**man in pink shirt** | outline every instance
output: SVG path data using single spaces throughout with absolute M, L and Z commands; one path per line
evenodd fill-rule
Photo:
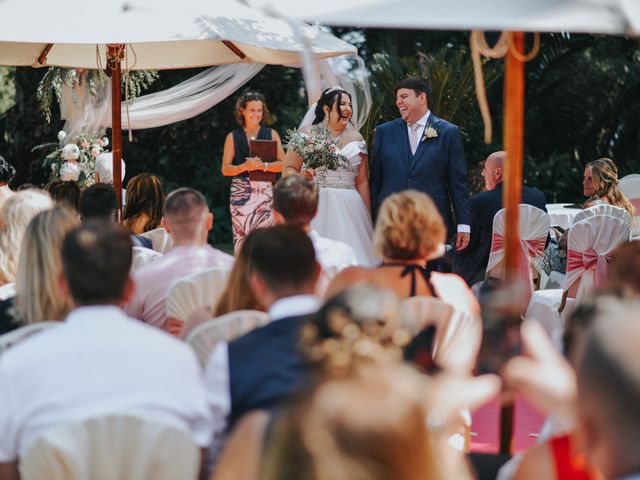
M 136 286 L 136 290 L 132 299 L 125 309 L 128 315 L 160 328 L 165 322 L 165 305 L 170 288 L 176 280 L 186 276 L 208 268 L 217 267 L 230 270 L 234 261 L 233 257 L 208 245 L 207 236 L 213 225 L 213 216 L 209 209 L 205 198 L 199 191 L 188 188 L 182 188 L 172 192 L 167 196 L 163 221 L 163 226 L 172 238 L 174 246 L 166 255 L 141 268 L 133 274 Z

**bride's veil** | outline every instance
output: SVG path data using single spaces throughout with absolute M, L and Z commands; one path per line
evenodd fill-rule
M 372 106 L 371 94 L 368 77 L 368 72 L 361 57 L 357 56 L 340 56 L 319 61 L 318 65 L 321 79 L 321 91 L 334 86 L 340 87 L 352 95 L 352 116 L 350 128 L 355 128 L 358 132 L 365 123 Z M 316 103 L 313 103 L 307 111 L 298 128 L 309 127 L 315 118 L 315 111 Z

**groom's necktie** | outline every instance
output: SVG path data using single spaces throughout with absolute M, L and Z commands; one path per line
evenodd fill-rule
M 418 137 L 420 125 L 417 123 L 411 123 L 413 124 L 409 124 L 410 133 L 409 138 L 412 154 L 414 156 L 417 149 L 418 141 Z

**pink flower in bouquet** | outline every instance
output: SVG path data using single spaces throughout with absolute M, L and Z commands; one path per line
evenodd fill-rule
M 81 148 L 86 149 L 90 147 L 91 146 L 90 142 L 85 141 L 81 143 Z
M 93 158 L 97 158 L 100 154 L 101 153 L 101 149 L 99 146 L 95 145 L 94 146 L 91 151 L 91 154 Z
M 101 147 L 105 146 L 104 145 L 104 143 L 102 139 L 97 139 L 96 142 L 97 145 Z

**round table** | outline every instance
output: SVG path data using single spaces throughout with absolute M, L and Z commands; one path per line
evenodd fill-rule
M 578 212 L 582 211 L 582 209 L 576 208 L 568 208 L 566 207 L 573 204 L 567 203 L 558 203 L 554 204 L 547 204 L 546 206 L 550 221 L 551 226 L 558 226 L 566 230 L 568 228 L 572 226 L 574 218 Z

